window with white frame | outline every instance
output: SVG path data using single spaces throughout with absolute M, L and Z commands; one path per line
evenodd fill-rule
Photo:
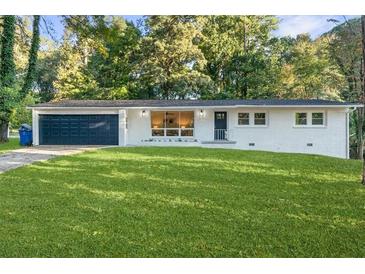
M 238 113 L 238 125 L 249 125 L 250 123 L 250 113 Z
M 300 113 L 296 113 L 295 116 L 295 124 L 298 125 L 307 125 L 307 113 L 301 112 Z
M 254 125 L 266 125 L 266 113 L 254 113 Z
M 239 112 L 237 118 L 237 125 L 240 126 L 266 126 L 267 122 L 267 113 L 265 112 Z
M 165 136 L 172 137 L 192 137 L 194 132 L 194 111 L 151 111 L 151 130 L 152 136 L 157 137 L 161 137 Z
M 324 113 L 322 112 L 313 112 L 312 115 L 312 125 L 324 125 Z
M 325 113 L 323 112 L 299 112 L 295 113 L 295 125 L 298 126 L 324 126 L 325 124 Z

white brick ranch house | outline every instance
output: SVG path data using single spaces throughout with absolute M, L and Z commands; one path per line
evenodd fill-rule
M 70 100 L 58 102 L 46 103 L 31 106 L 33 117 L 33 145 L 111 145 L 128 146 L 132 145 L 145 146 L 193 146 L 286 152 L 304 153 L 326 155 L 349 159 L 349 113 L 362 105 L 350 103 L 322 100 L 287 100 L 272 99 L 268 100 L 116 100 L 112 101 L 102 100 Z

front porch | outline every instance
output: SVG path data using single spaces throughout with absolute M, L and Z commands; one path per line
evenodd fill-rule
M 214 129 L 214 138 L 213 140 L 201 141 L 201 144 L 236 144 L 236 141 L 232 141 L 232 133 L 230 130 L 226 129 Z

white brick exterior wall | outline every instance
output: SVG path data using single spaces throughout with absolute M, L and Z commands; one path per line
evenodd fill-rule
M 132 145 L 190 146 L 217 147 L 251 150 L 261 150 L 279 152 L 287 152 L 304 153 L 325 155 L 343 158 L 348 158 L 348 129 L 347 108 L 343 107 L 336 108 L 332 107 L 299 108 L 291 107 L 262 107 L 254 108 L 246 107 L 244 108 L 199 108 L 169 109 L 170 111 L 177 110 L 189 110 L 194 111 L 195 123 L 194 136 L 195 142 L 168 142 L 169 137 L 160 138 L 163 142 L 150 142 L 145 140 L 156 139 L 151 136 L 150 109 L 109 109 L 105 108 L 83 109 L 45 109 L 39 110 L 33 109 L 33 142 L 35 146 L 39 144 L 38 114 L 119 114 L 119 146 Z M 228 119 L 228 128 L 230 140 L 236 142 L 232 144 L 201 144 L 206 141 L 214 141 L 214 111 L 227 111 Z M 325 125 L 320 127 L 295 127 L 295 112 L 311 112 L 325 111 Z M 267 112 L 267 126 L 239 126 L 237 120 L 238 112 Z M 314 146 L 306 146 L 311 142 Z M 204 115 L 199 115 L 202 109 Z M 253 142 L 255 146 L 248 145 Z M 156 110 L 167 110 L 165 109 L 152 109 Z
M 220 147 L 250 150 L 262 150 L 278 152 L 290 152 L 316 154 L 332 156 L 343 158 L 348 158 L 347 123 L 346 112 L 345 108 L 278 108 L 238 108 L 236 109 L 204 109 L 204 117 L 200 117 L 200 110 L 189 109 L 195 111 L 195 123 L 194 138 L 198 140 L 199 145 L 208 147 Z M 128 145 L 195 145 L 191 143 L 180 144 L 175 142 L 147 143 L 142 141 L 151 139 L 150 113 L 146 110 L 146 114 L 143 118 L 140 110 L 128 110 Z M 227 111 L 228 117 L 228 128 L 230 140 L 237 142 L 234 144 L 201 144 L 202 141 L 212 141 L 214 138 L 214 111 Z M 298 112 L 312 112 L 325 111 L 325 125 L 321 127 L 301 127 L 295 126 L 295 113 Z M 267 126 L 238 126 L 237 117 L 239 112 L 267 112 Z M 249 146 L 249 143 L 254 143 L 256 146 Z M 314 146 L 306 146 L 311 142 Z

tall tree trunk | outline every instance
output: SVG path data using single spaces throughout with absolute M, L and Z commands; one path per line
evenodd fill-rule
M 244 81 L 241 94 L 240 99 L 247 99 L 248 91 L 247 76 L 248 78 L 247 72 L 244 72 L 243 75 Z
M 247 99 L 248 89 L 247 78 L 248 76 L 246 72 L 244 74 L 244 82 L 242 94 L 242 98 L 240 99 Z M 248 54 L 247 53 L 247 45 L 246 28 L 246 17 L 244 17 L 244 49 L 244 55 Z
M 40 33 L 39 26 L 40 18 L 39 14 L 34 16 L 33 25 L 33 32 L 31 46 L 29 54 L 28 67 L 27 73 L 22 90 L 22 97 L 25 97 L 27 93 L 31 90 L 35 78 L 36 70 L 36 66 L 37 60 L 40 41 Z
M 14 16 L 3 16 L 3 28 L 1 42 L 1 49 L 0 80 L 0 88 L 11 88 L 14 86 L 16 73 L 15 70 L 14 55 L 13 51 L 14 45 L 14 37 L 16 17 Z M 9 119 L 6 117 L 9 117 L 8 113 L 3 113 L 4 118 L 0 121 L 0 142 L 8 142 L 8 133 Z M 1 100 L 0 104 L 6 104 L 7 102 Z
M 358 108 L 357 111 L 357 156 L 358 154 L 357 158 L 361 160 L 363 160 L 363 134 L 364 116 L 364 108 Z
M 1 122 L 0 125 L 0 143 L 3 143 L 8 141 L 8 122 Z
M 365 93 L 365 15 L 362 15 L 361 17 L 362 35 L 362 75 L 362 94 L 361 99 L 362 97 L 362 102 L 364 105 Z M 363 169 L 362 184 L 365 185 L 365 161 L 363 161 Z M 364 109 L 363 107 L 362 109 Z

